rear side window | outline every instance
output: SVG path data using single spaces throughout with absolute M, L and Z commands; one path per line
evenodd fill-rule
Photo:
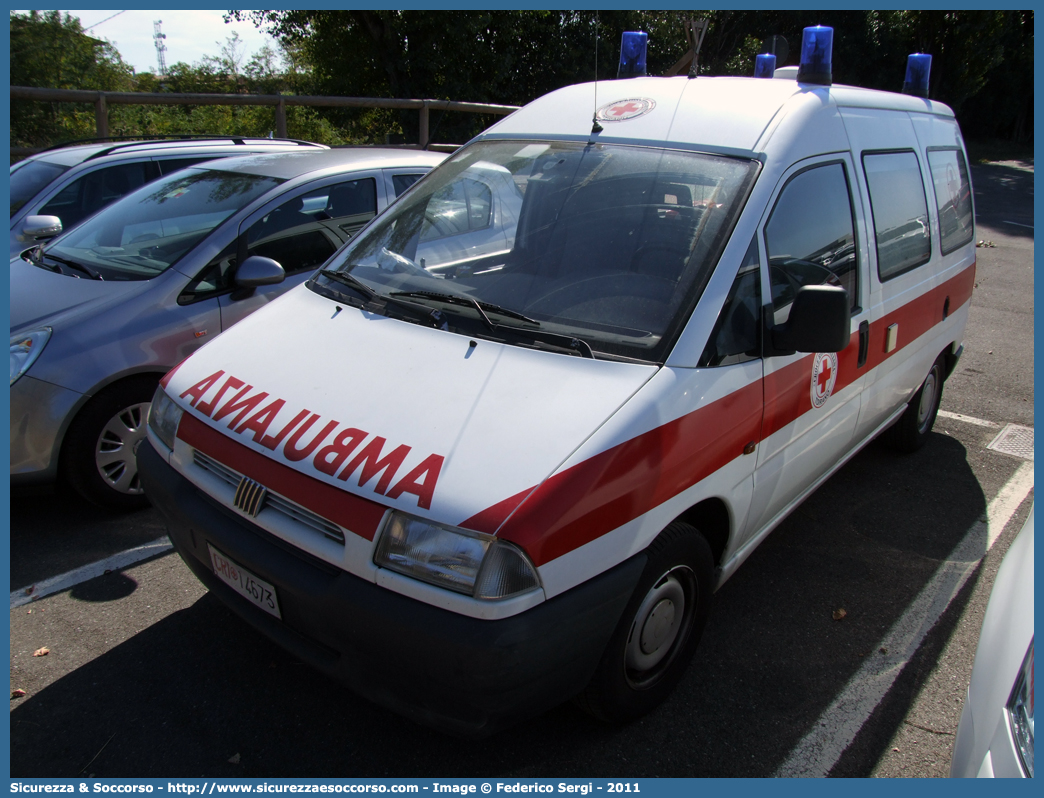
M 939 211 L 940 236 L 942 253 L 947 254 L 971 242 L 974 237 L 972 195 L 968 171 L 962 152 L 956 149 L 929 150 L 927 155 Z
M 879 276 L 883 282 L 929 261 L 931 254 L 930 228 L 924 186 L 917 158 L 913 151 L 863 154 L 863 164 L 870 196 L 875 232 Z
M 806 285 L 839 285 L 848 291 L 852 309 L 858 308 L 858 290 L 853 212 L 847 176 L 843 164 L 836 162 L 810 168 L 793 176 L 780 194 L 765 229 L 775 323 L 781 324 L 787 321 L 797 290 Z
M 408 189 L 424 175 L 422 174 L 397 174 L 392 177 L 395 196 L 398 197 Z

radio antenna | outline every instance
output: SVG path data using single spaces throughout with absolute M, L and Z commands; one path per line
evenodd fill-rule
M 691 45 L 692 59 L 688 76 L 690 79 L 698 77 L 698 60 L 701 47 L 709 25 L 709 20 L 705 18 L 695 19 L 689 18 L 686 24 L 686 35 Z
M 595 63 L 594 96 L 594 110 L 592 118 L 592 134 L 600 132 L 604 129 L 599 123 L 597 119 L 597 110 L 598 106 L 597 97 L 598 67 L 598 50 L 599 28 L 599 13 L 596 9 L 595 42 Z

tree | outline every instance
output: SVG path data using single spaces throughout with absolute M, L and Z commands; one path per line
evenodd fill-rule
M 85 35 L 78 18 L 57 11 L 31 11 L 26 14 L 10 13 L 10 41 L 11 85 L 38 87 L 124 91 L 133 89 L 133 70 L 123 62 L 115 48 L 110 43 Z M 94 132 L 93 108 L 81 104 L 43 103 L 16 101 L 11 105 L 11 143 L 23 146 L 37 146 L 57 140 L 90 137 Z
M 596 41 L 599 79 L 614 77 L 621 33 L 626 30 L 649 31 L 648 73 L 661 75 L 687 51 L 683 25 L 686 17 L 706 18 L 710 23 L 699 57 L 699 74 L 752 74 L 755 56 L 768 36 L 783 35 L 791 46 L 787 63 L 797 64 L 803 27 L 820 24 L 834 27 L 834 82 L 900 91 L 908 53 L 925 51 L 933 55 L 930 96 L 950 105 L 969 129 L 1010 130 L 1026 137 L 1032 125 L 1032 11 L 636 11 L 291 11 L 229 12 L 229 16 L 253 21 L 303 57 L 310 67 L 298 90 L 352 96 L 452 99 L 520 105 L 562 85 L 594 79 Z M 443 120 L 436 113 L 432 125 L 440 124 L 439 140 L 464 140 L 493 120 L 448 113 Z M 409 138 L 416 135 L 416 113 L 402 112 L 369 120 L 374 126 L 393 125 Z M 332 117 L 362 134 L 366 125 L 359 112 L 336 112 Z M 984 119 L 979 108 L 991 108 L 1002 114 Z

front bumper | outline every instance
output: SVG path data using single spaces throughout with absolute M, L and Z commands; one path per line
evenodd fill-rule
M 23 374 L 10 389 L 10 408 L 11 420 L 10 437 L 11 449 L 10 474 L 13 485 L 53 480 L 57 474 L 58 458 L 61 442 L 75 409 L 84 398 L 82 394 Z
M 424 724 L 462 735 L 482 736 L 549 709 L 578 693 L 587 684 L 644 568 L 646 557 L 642 553 L 576 588 L 517 615 L 501 620 L 482 620 L 464 616 L 397 594 L 317 559 L 275 537 L 213 501 L 171 467 L 152 445 L 145 445 L 138 454 L 139 471 L 147 494 L 167 519 L 171 539 L 179 554 L 203 584 L 240 616 L 295 655 L 369 699 Z M 283 618 L 282 622 L 253 606 L 213 574 L 207 543 L 276 587 Z

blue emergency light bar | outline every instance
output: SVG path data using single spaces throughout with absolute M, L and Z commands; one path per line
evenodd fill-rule
M 754 73 L 754 78 L 773 78 L 776 66 L 776 56 L 773 54 L 760 54 L 756 56 L 756 61 Z
M 832 50 L 833 28 L 824 26 L 805 27 L 803 32 L 800 63 L 797 76 L 797 82 L 827 85 L 832 84 Z
M 902 93 L 924 98 L 928 97 L 929 78 L 932 58 L 930 54 L 915 53 L 909 55 Z
M 617 78 L 625 78 L 646 76 L 646 61 L 648 34 L 644 32 L 623 32 Z

